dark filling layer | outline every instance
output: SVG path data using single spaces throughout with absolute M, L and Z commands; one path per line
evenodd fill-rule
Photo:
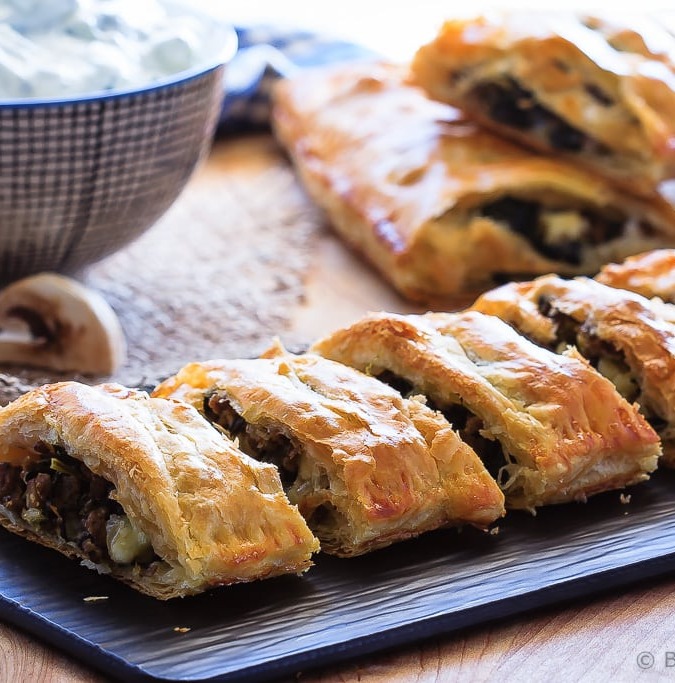
M 0 462 L 0 504 L 40 532 L 75 544 L 89 560 L 95 563 L 110 561 L 106 539 L 106 524 L 111 515 L 125 515 L 122 507 L 109 496 L 114 486 L 102 477 L 94 474 L 80 461 L 68 455 L 63 448 L 39 442 L 34 449 L 42 457 L 28 460 L 23 466 Z M 159 559 L 156 555 L 143 563 L 148 574 L 153 572 Z
M 215 392 L 206 396 L 204 402 L 204 412 L 208 419 L 222 427 L 232 438 L 237 438 L 241 450 L 248 455 L 260 461 L 274 464 L 279 470 L 282 482 L 285 489 L 289 488 L 297 478 L 299 447 L 292 440 L 278 430 L 271 427 L 262 427 L 246 422 L 243 418 L 232 406 L 229 400 L 221 393 Z
M 457 404 L 448 406 L 441 410 L 443 414 L 460 436 L 463 441 L 473 448 L 479 456 L 485 467 L 492 477 L 501 484 L 503 482 L 500 474 L 501 468 L 508 464 L 502 447 L 499 441 L 488 439 L 480 434 L 484 427 L 482 419 L 472 413 L 464 406 Z
M 498 222 L 506 224 L 511 230 L 526 237 L 531 244 L 542 254 L 549 258 L 575 265 L 582 264 L 583 249 L 591 245 L 599 245 L 620 237 L 623 232 L 624 224 L 622 220 L 612 220 L 587 210 L 576 211 L 584 225 L 579 234 L 572 237 L 551 235 L 542 216 L 547 209 L 538 202 L 521 199 L 510 196 L 505 197 L 480 207 L 480 214 Z
M 601 339 L 594 334 L 586 323 L 581 323 L 572 317 L 561 312 L 553 305 L 549 297 L 541 296 L 538 302 L 538 309 L 540 313 L 548 318 L 554 323 L 556 332 L 556 340 L 552 346 L 554 348 L 561 344 L 576 346 L 580 354 L 589 361 L 592 366 L 597 369 L 602 359 L 608 359 L 621 373 L 630 373 L 629 367 L 623 353 L 610 343 Z M 635 383 L 631 394 L 627 395 L 625 391 L 621 392 L 627 400 L 632 401 L 636 400 L 640 389 Z
M 400 393 L 404 398 L 408 398 L 416 393 L 412 383 L 389 370 L 386 369 L 375 376 L 378 380 L 386 384 Z M 429 399 L 426 404 L 431 405 L 431 401 Z
M 623 360 L 623 354 L 610 344 L 600 339 L 595 335 L 591 333 L 587 325 L 581 323 L 572 317 L 563 313 L 554 306 L 550 297 L 543 296 L 538 299 L 538 309 L 540 313 L 550 319 L 555 325 L 556 335 L 555 348 L 561 343 L 576 346 L 581 354 L 595 367 L 603 356 L 619 361 Z
M 479 456 L 484 465 L 493 478 L 499 481 L 499 473 L 501 468 L 508 463 L 501 445 L 498 441 L 488 439 L 480 434 L 484 427 L 483 421 L 464 406 L 457 404 L 450 404 L 441 408 L 437 407 L 431 399 L 427 398 L 426 405 L 435 410 L 440 410 L 465 443 L 472 447 Z M 400 392 L 404 397 L 408 397 L 416 393 L 412 383 L 389 370 L 384 370 L 375 377 Z
M 335 528 L 344 522 L 344 518 L 333 504 L 329 502 L 324 502 L 313 509 L 306 520 L 309 527 L 314 530 L 323 529 L 329 532 L 331 528 Z M 325 540 L 330 540 L 326 538 Z
M 604 145 L 588 136 L 562 119 L 556 114 L 539 103 L 532 92 L 524 88 L 512 78 L 506 78 L 500 81 L 479 84 L 472 91 L 472 96 L 485 106 L 490 117 L 501 125 L 505 125 L 524 131 L 535 131 L 538 137 L 546 141 L 553 149 L 568 152 L 583 152 L 598 156 L 607 156 L 612 152 Z M 611 106 L 612 100 L 595 86 L 589 84 L 587 91 L 596 101 L 604 106 Z

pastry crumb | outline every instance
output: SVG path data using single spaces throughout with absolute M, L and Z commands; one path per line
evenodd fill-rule
M 624 504 L 629 504 L 631 500 L 631 495 L 629 494 L 625 494 L 621 493 L 619 498 L 621 503 Z
M 104 601 L 109 599 L 109 596 L 105 596 L 101 595 L 102 596 L 88 596 L 83 598 L 84 603 L 85 602 L 93 602 Z
M 491 528 L 489 532 L 489 534 L 495 536 L 499 534 L 500 530 L 499 526 L 494 526 L 496 527 Z
M 173 628 L 174 632 L 182 633 L 186 633 L 192 630 L 191 629 L 190 627 L 177 627 L 179 626 Z

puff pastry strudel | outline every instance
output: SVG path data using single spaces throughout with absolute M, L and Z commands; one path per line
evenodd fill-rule
M 557 350 L 573 345 L 600 372 L 612 380 L 622 394 L 630 401 L 636 401 L 643 413 L 655 427 L 663 442 L 663 463 L 675 466 L 675 326 L 663 317 L 663 304 L 653 302 L 637 294 L 607 286 L 588 278 L 563 279 L 551 274 L 526 283 L 511 283 L 486 293 L 475 302 L 473 309 L 498 316 L 538 343 Z
M 314 355 L 292 356 L 276 345 L 262 359 L 220 360 L 189 364 L 154 390 L 157 395 L 177 397 L 201 408 L 211 420 L 237 439 L 242 449 L 257 458 L 274 462 L 280 469 L 288 497 L 299 509 L 321 541 L 322 550 L 342 556 L 356 555 L 442 526 L 468 523 L 484 528 L 503 514 L 503 495 L 472 449 L 462 442 L 443 417 L 416 400 L 403 400 L 396 391 L 357 371 Z
M 635 292 L 649 298 L 658 297 L 664 301 L 671 304 L 675 303 L 675 249 L 659 249 L 632 256 L 619 263 L 606 264 L 594 279 L 609 286 Z
M 13 532 L 57 550 L 156 598 L 165 599 L 198 593 L 211 587 L 307 570 L 319 545 L 297 510 L 286 500 L 276 468 L 252 460 L 216 431 L 193 407 L 113 385 L 91 387 L 70 381 L 35 389 L 0 410 L 0 523 Z
M 675 38 L 653 19 L 632 17 L 612 22 L 567 12 L 512 11 L 444 23 L 435 39 L 419 49 L 411 65 L 416 80 L 433 97 L 464 109 L 474 120 L 519 142 L 576 161 L 613 180 L 624 183 L 629 190 L 651 194 L 662 179 L 675 177 Z
M 663 196 L 647 201 L 616 189 L 614 185 L 569 163 L 538 155 L 478 128 L 453 108 L 428 100 L 419 89 L 404 84 L 401 70 L 384 64 L 351 65 L 307 71 L 280 83 L 276 91 L 273 121 L 279 140 L 286 146 L 308 191 L 346 241 L 363 253 L 400 292 L 412 299 L 429 300 L 495 284 L 507 277 L 558 272 L 568 274 L 595 274 L 604 263 L 623 259 L 626 255 L 675 244 L 675 209 Z
M 420 392 L 445 414 L 464 440 L 470 443 L 502 484 L 508 507 L 531 509 L 541 505 L 583 499 L 591 494 L 643 481 L 656 466 L 660 449 L 657 435 L 632 405 L 617 393 L 613 385 L 573 351 L 560 357 L 532 343 L 497 318 L 472 311 L 459 313 L 432 313 L 419 316 L 404 316 L 385 313 L 373 314 L 315 343 L 311 350 L 363 370 L 399 388 L 403 393 Z

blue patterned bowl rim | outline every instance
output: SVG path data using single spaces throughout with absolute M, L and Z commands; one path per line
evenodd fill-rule
M 156 91 L 192 80 L 212 71 L 228 63 L 236 54 L 238 47 L 238 38 L 235 29 L 229 25 L 222 24 L 223 36 L 221 49 L 209 59 L 203 61 L 191 68 L 151 82 L 146 85 L 132 87 L 91 92 L 59 98 L 26 98 L 0 99 L 0 108 L 28 108 L 58 106 L 87 102 L 109 100 Z

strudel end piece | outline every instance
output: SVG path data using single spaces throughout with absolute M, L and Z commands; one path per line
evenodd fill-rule
M 655 468 L 660 450 L 657 435 L 632 405 L 620 396 L 611 383 L 574 352 L 559 356 L 528 341 L 496 317 L 471 312 L 437 313 L 406 317 L 389 313 L 373 314 L 315 343 L 312 351 L 361 369 L 397 387 L 404 393 L 422 393 L 445 414 L 464 440 L 470 443 L 499 480 L 509 507 L 532 509 L 540 505 L 585 499 L 589 495 L 645 480 Z
M 617 189 L 615 185 L 572 164 L 530 152 L 475 126 L 454 109 L 428 100 L 419 89 L 405 84 L 401 70 L 385 64 L 350 65 L 307 71 L 280 83 L 276 91 L 273 121 L 277 136 L 288 150 L 307 189 L 344 239 L 367 257 L 400 292 L 411 299 L 430 300 L 488 286 L 512 277 L 556 272 L 567 274 L 595 274 L 603 264 L 646 250 L 675 244 L 675 208 L 662 196 L 647 201 Z
M 237 440 L 243 450 L 254 457 L 277 464 L 289 499 L 297 506 L 321 541 L 322 550 L 342 556 L 356 555 L 442 526 L 470 524 L 484 528 L 503 514 L 503 495 L 472 449 L 462 442 L 443 417 L 416 400 L 403 400 L 396 391 L 353 369 L 314 355 L 290 355 L 277 345 L 261 359 L 221 360 L 190 364 L 156 388 L 156 395 L 177 397 L 198 407 L 216 424 Z
M 653 302 L 638 294 L 607 286 L 588 278 L 563 279 L 551 274 L 529 282 L 508 284 L 485 293 L 475 302 L 473 309 L 498 316 L 538 343 L 558 351 L 573 345 L 600 372 L 612 380 L 622 394 L 631 402 L 635 401 L 663 439 L 663 463 L 675 467 L 675 325 L 663 316 L 664 303 Z
M 630 257 L 619 263 L 611 263 L 603 267 L 595 279 L 600 282 L 609 286 L 635 292 L 649 298 L 657 297 L 670 304 L 675 303 L 675 249 L 658 249 Z
M 632 17 L 622 20 L 617 13 L 612 21 L 568 12 L 508 11 L 445 23 L 433 40 L 419 49 L 411 65 L 416 81 L 434 98 L 460 107 L 475 120 L 501 134 L 539 150 L 568 158 L 626 186 L 629 191 L 653 194 L 660 181 L 675 176 L 675 37 L 654 19 Z
M 0 410 L 0 523 L 11 531 L 77 559 L 89 567 L 117 578 L 146 594 L 162 599 L 191 595 L 213 587 L 288 573 L 301 573 L 309 567 L 318 543 L 297 511 L 285 498 L 276 468 L 253 461 L 214 429 L 193 407 L 113 385 L 93 387 L 68 381 L 35 389 Z

